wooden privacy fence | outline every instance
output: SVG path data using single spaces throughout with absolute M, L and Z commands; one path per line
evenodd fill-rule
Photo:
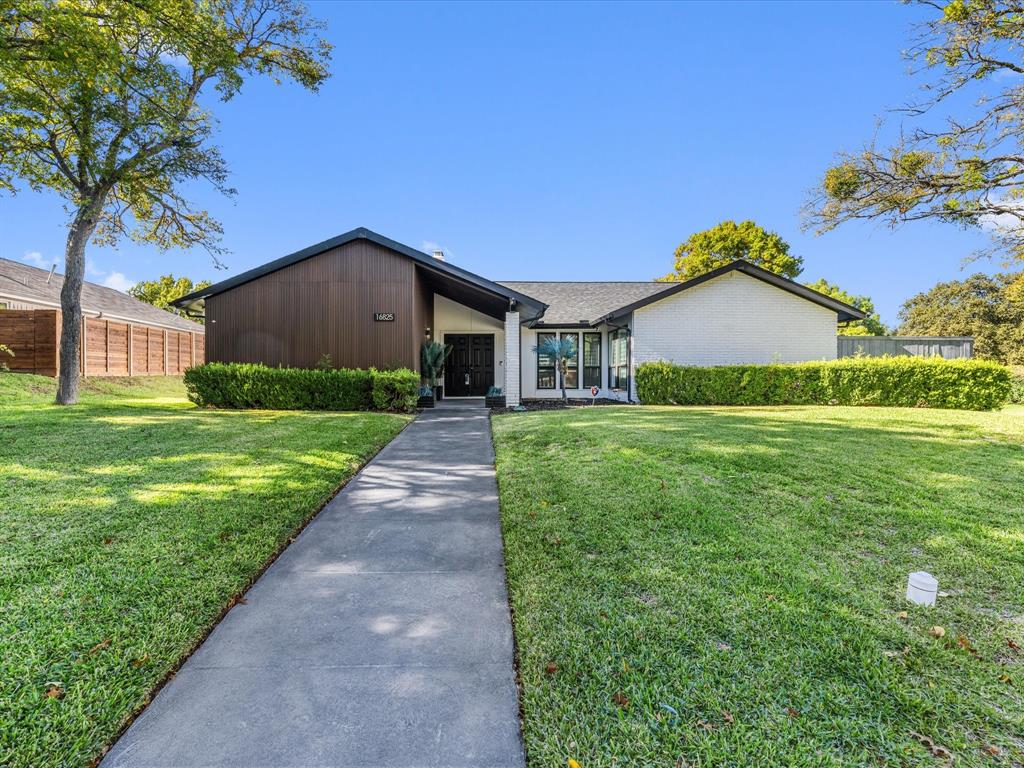
M 205 335 L 200 332 L 189 332 L 97 317 L 85 317 L 83 321 L 81 369 L 84 376 L 177 375 L 193 365 L 201 364 L 205 357 Z M 59 310 L 1 310 L 0 315 L 0 344 L 5 344 L 14 351 L 15 357 L 4 356 L 4 361 L 12 371 L 54 376 L 58 374 L 58 359 L 61 330 L 61 314 Z
M 924 357 L 939 356 L 946 359 L 969 358 L 973 355 L 973 337 L 882 336 L 838 336 L 837 356 L 841 358 L 859 356 L 875 357 L 888 356 L 909 356 Z

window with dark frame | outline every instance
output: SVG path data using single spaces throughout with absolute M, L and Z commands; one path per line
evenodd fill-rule
M 543 349 L 546 340 L 556 338 L 556 333 L 537 333 L 537 389 L 555 389 L 555 357 L 546 353 Z
M 579 333 L 575 332 L 562 332 L 560 335 L 563 340 L 568 339 L 572 340 L 574 353 L 572 357 L 567 360 L 567 370 L 564 385 L 566 389 L 579 389 L 579 358 L 580 352 Z
M 584 333 L 582 350 L 583 382 L 583 388 L 601 387 L 601 333 Z
M 626 329 L 618 329 L 609 334 L 609 387 L 613 389 L 626 389 L 629 375 L 628 354 L 628 335 Z

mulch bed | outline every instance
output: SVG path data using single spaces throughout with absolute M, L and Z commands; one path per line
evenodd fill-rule
M 597 398 L 593 400 L 589 398 L 570 398 L 566 404 L 560 399 L 522 400 L 522 407 L 518 410 L 512 407 L 496 408 L 491 409 L 491 413 L 519 412 L 528 411 L 561 410 L 559 409 L 608 405 L 629 405 L 629 403 L 611 398 Z

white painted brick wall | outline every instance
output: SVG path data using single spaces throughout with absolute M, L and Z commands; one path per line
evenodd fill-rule
M 835 312 L 739 272 L 731 272 L 634 312 L 634 359 L 637 364 L 661 360 L 688 365 L 713 365 L 810 361 L 836 358 L 837 316 Z
M 506 405 L 511 408 L 520 404 L 520 317 L 518 312 L 507 312 L 505 316 L 504 339 L 505 349 L 504 353 L 505 377 L 503 390 L 506 398 Z

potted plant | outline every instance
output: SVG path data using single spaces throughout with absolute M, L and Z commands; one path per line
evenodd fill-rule
M 491 386 L 486 394 L 485 403 L 486 407 L 491 408 L 506 408 L 506 399 L 501 388 L 495 386 Z
M 431 408 L 435 407 L 435 403 L 434 390 L 429 386 L 421 386 L 419 389 L 419 394 L 417 404 L 417 408 Z
M 453 346 L 434 341 L 424 342 L 421 348 L 421 372 L 428 386 L 433 390 L 435 400 L 442 400 L 442 389 L 438 381 L 443 374 L 445 362 L 453 350 Z

